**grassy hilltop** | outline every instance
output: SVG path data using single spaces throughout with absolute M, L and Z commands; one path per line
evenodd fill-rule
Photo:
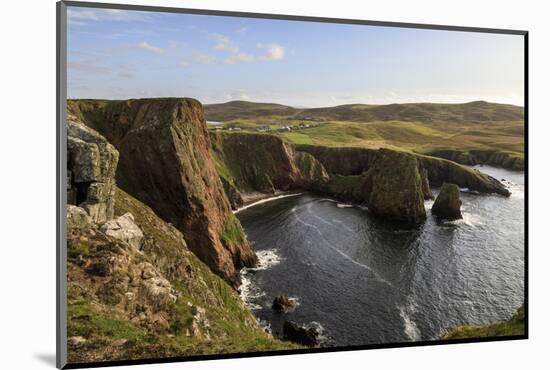
M 422 103 L 379 105 L 354 104 L 323 108 L 300 109 L 277 104 L 234 101 L 229 103 L 204 105 L 206 120 L 223 122 L 225 124 L 209 127 L 230 128 L 239 128 L 244 131 L 264 132 L 280 136 L 289 142 L 300 144 L 311 144 L 327 146 L 347 146 L 377 148 L 381 147 L 406 150 L 418 153 L 442 156 L 441 151 L 450 150 L 466 153 L 473 151 L 482 151 L 488 155 L 495 154 L 523 160 L 524 152 L 524 108 L 516 106 L 484 102 L 483 101 L 460 104 L 444 104 Z M 286 126 L 295 126 L 288 131 L 284 131 Z

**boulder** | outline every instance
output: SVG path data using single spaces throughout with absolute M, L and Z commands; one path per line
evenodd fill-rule
M 460 209 L 462 203 L 460 199 L 460 191 L 459 187 L 455 184 L 444 183 L 432 207 L 431 212 L 435 215 L 442 218 L 451 220 L 456 219 L 461 219 L 462 215 Z
M 420 163 L 414 155 L 407 153 L 384 149 L 380 149 L 376 159 L 365 175 L 364 188 L 367 206 L 372 213 L 389 219 L 408 222 L 406 223 L 417 224 L 425 220 L 426 216 L 424 205 L 424 194 Z
M 67 122 L 67 151 L 68 189 L 68 200 L 73 202 L 87 212 L 94 223 L 100 224 L 112 218 L 114 213 L 115 176 L 119 156 L 117 150 L 101 135 L 81 122 L 75 116 L 69 115 Z
M 116 239 L 121 240 L 129 244 L 139 250 L 144 236 L 140 228 L 135 224 L 133 215 L 131 213 L 127 213 L 117 218 L 106 222 L 100 227 L 100 231 Z
M 83 233 L 90 231 L 92 224 L 91 219 L 86 211 L 82 208 L 68 204 L 66 208 L 67 216 L 67 229 L 69 232 L 74 231 L 79 231 Z
M 296 303 L 294 299 L 290 299 L 285 295 L 280 295 L 275 298 L 273 302 L 272 307 L 274 310 L 280 313 L 286 312 L 286 311 L 295 306 L 295 302 Z
M 290 341 L 307 346 L 313 347 L 319 344 L 319 331 L 316 327 L 312 326 L 301 326 L 296 323 L 292 321 L 285 321 L 283 327 L 283 338 Z

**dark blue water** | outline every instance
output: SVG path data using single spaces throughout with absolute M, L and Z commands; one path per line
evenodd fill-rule
M 255 314 L 276 335 L 280 334 L 285 318 L 302 324 L 317 322 L 323 329 L 323 346 L 354 345 L 440 339 L 450 328 L 467 323 L 488 323 L 509 318 L 523 302 L 524 282 L 524 174 L 484 166 L 480 170 L 505 181 L 512 193 L 511 197 L 461 192 L 463 220 L 441 223 L 431 216 L 429 209 L 434 202 L 425 202 L 429 219 L 420 227 L 408 228 L 373 217 L 366 208 L 306 194 L 272 201 L 245 210 L 237 214 L 262 262 L 259 268 L 242 270 L 243 284 L 241 295 Z M 281 294 L 296 298 L 299 304 L 293 311 L 283 314 L 275 313 L 271 308 L 272 298 Z

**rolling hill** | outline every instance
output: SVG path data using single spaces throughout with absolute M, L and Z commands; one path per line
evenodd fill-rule
M 282 118 L 304 120 L 317 120 L 324 121 L 328 120 L 362 122 L 385 121 L 417 121 L 427 123 L 453 123 L 468 124 L 498 122 L 523 121 L 524 117 L 524 111 L 523 107 L 505 104 L 501 104 L 478 101 L 460 104 L 415 103 L 380 105 L 352 104 L 330 107 L 301 109 L 283 105 L 270 103 L 258 103 L 242 101 L 233 101 L 225 103 L 204 105 L 205 113 L 208 120 L 225 122 L 238 119 L 246 119 L 273 118 L 277 117 Z

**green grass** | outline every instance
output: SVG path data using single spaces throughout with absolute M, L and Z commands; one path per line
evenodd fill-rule
M 300 109 L 273 104 L 242 102 L 230 102 L 222 104 L 205 105 L 205 114 L 208 118 L 226 122 L 225 127 L 239 127 L 243 130 L 255 132 L 259 126 L 268 125 L 273 128 L 302 123 L 314 124 L 319 126 L 288 132 L 272 132 L 270 134 L 281 136 L 285 141 L 297 144 L 311 144 L 327 146 L 350 146 L 398 149 L 424 154 L 429 154 L 438 150 L 455 150 L 459 151 L 484 150 L 505 154 L 513 158 L 524 158 L 524 125 L 523 108 L 510 105 L 481 102 L 474 102 L 462 104 L 406 104 L 374 105 L 352 104 L 326 108 Z
M 298 144 L 312 144 L 314 143 L 310 136 L 306 134 L 299 132 L 288 132 L 290 133 L 286 133 L 282 134 L 282 137 L 288 141 Z
M 498 322 L 493 324 L 476 326 L 474 325 L 466 325 L 460 326 L 454 329 L 444 337 L 445 340 L 456 339 L 481 338 L 487 337 L 510 336 L 517 336 L 525 334 L 524 311 L 524 306 L 522 305 L 510 320 Z
M 69 304 L 67 314 L 68 320 L 67 337 L 80 336 L 87 338 L 93 337 L 114 340 L 123 339 L 139 341 L 152 342 L 154 338 L 147 331 L 125 320 L 118 319 L 111 313 L 101 311 L 99 307 L 96 307 L 87 302 L 80 302 Z
M 246 242 L 245 235 L 244 237 L 244 232 L 237 218 L 232 213 L 225 219 L 224 227 L 223 231 L 221 235 L 221 239 L 228 245 L 241 245 Z

